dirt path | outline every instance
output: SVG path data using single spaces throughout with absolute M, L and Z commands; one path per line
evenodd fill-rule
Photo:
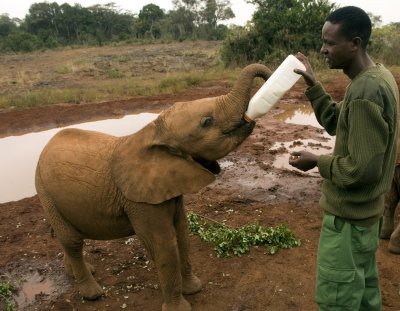
M 317 310 L 313 301 L 314 291 L 316 251 L 322 214 L 318 204 L 322 179 L 316 175 L 305 174 L 275 167 L 274 160 L 288 151 L 285 147 L 272 149 L 277 142 L 291 142 L 311 138 L 320 142 L 320 149 L 325 147 L 326 141 L 320 129 L 312 126 L 286 123 L 275 118 L 277 114 L 300 103 L 306 104 L 301 83 L 281 101 L 279 106 L 257 121 L 257 125 L 253 133 L 240 148 L 223 159 L 224 170 L 215 182 L 198 193 L 185 197 L 187 209 L 232 226 L 237 226 L 257 222 L 264 226 L 275 226 L 285 223 L 302 241 L 302 246 L 281 251 L 272 256 L 266 254 L 264 248 L 253 248 L 251 252 L 240 257 L 217 258 L 212 246 L 203 242 L 196 236 L 191 236 L 191 256 L 194 270 L 204 284 L 203 290 L 195 295 L 187 297 L 194 311 L 238 311 L 253 310 L 258 311 Z M 0 275 L 19 286 L 16 298 L 21 310 L 161 310 L 162 299 L 154 266 L 136 237 L 110 241 L 86 241 L 85 251 L 88 261 L 96 267 L 95 277 L 105 289 L 106 295 L 97 301 L 85 301 L 81 299 L 72 280 L 63 274 L 61 247 L 51 235 L 50 226 L 41 209 L 38 198 L 34 196 L 19 201 L 0 204 Z M 229 88 L 223 83 L 214 83 L 197 87 L 182 95 L 157 98 L 134 98 L 127 101 L 80 105 L 58 105 L 53 107 L 0 113 L 0 136 L 6 136 L 89 120 L 120 116 L 130 113 L 163 109 L 177 101 L 225 94 Z M 400 256 L 391 255 L 387 250 L 387 241 L 382 241 L 378 253 L 378 260 L 383 299 L 383 311 L 400 310 Z M 340 98 L 344 89 L 343 80 L 330 83 L 328 89 L 335 97 Z M 0 302 L 0 310 L 4 310 L 4 304 Z

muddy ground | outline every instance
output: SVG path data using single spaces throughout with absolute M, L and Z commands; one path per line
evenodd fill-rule
M 274 165 L 276 158 L 284 155 L 297 143 L 310 138 L 318 142 L 303 147 L 309 149 L 319 149 L 326 153 L 331 152 L 321 129 L 312 126 L 287 123 L 275 116 L 300 104 L 307 104 L 303 91 L 304 85 L 300 82 L 273 110 L 257 121 L 257 125 L 251 136 L 234 152 L 221 161 L 224 169 L 215 182 L 194 195 L 187 195 L 185 199 L 187 209 L 232 226 L 237 226 L 257 222 L 264 226 L 275 226 L 285 223 L 303 243 L 300 247 L 279 251 L 274 255 L 267 255 L 264 247 L 252 248 L 251 252 L 240 257 L 218 258 L 212 246 L 200 240 L 198 236 L 190 236 L 191 254 L 194 271 L 204 284 L 203 290 L 195 295 L 186 296 L 194 311 L 238 311 L 253 310 L 257 311 L 316 310 L 314 298 L 316 252 L 322 213 L 318 205 L 322 179 L 316 174 L 307 174 Z M 2 281 L 8 280 L 16 286 L 15 303 L 19 304 L 18 310 L 161 310 L 162 299 L 156 272 L 143 247 L 135 237 L 109 241 L 86 241 L 85 256 L 96 268 L 95 277 L 105 290 L 105 296 L 96 301 L 86 301 L 81 299 L 73 280 L 65 276 L 62 265 L 62 250 L 56 239 L 52 237 L 50 225 L 42 211 L 38 198 L 34 196 L 17 201 L 0 204 L 0 272 Z M 214 96 L 227 93 L 230 87 L 222 81 L 198 85 L 181 95 L 146 98 L 140 97 L 123 101 L 94 104 L 66 104 L 20 111 L 0 111 L 0 132 L 3 136 L 40 130 L 87 120 L 101 119 L 139 112 L 165 109 L 176 101 Z M 383 310 L 400 310 L 400 257 L 389 253 L 387 249 L 388 241 L 382 241 L 378 253 L 378 262 L 383 299 Z M 343 95 L 346 80 L 340 76 L 325 85 L 337 100 Z M 290 146 L 284 145 L 280 147 L 279 142 L 288 142 Z M 0 310 L 6 309 L 2 301 Z

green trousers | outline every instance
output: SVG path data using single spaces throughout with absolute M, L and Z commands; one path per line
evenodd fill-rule
M 363 310 L 374 311 L 382 310 L 381 303 L 381 297 L 376 260 L 376 253 L 379 243 L 379 236 L 382 220 L 370 227 L 366 228 L 353 225 L 339 217 L 325 213 L 323 219 L 318 249 L 317 262 L 316 300 L 319 311 L 342 311 L 346 310 L 353 311 Z

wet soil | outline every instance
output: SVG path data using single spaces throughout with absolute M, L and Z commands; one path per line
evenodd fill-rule
M 237 226 L 257 222 L 264 226 L 276 226 L 285 223 L 302 242 L 302 246 L 279 251 L 274 255 L 268 255 L 264 247 L 252 248 L 250 252 L 240 257 L 218 258 L 212 246 L 200 240 L 198 236 L 190 236 L 193 270 L 203 282 L 203 290 L 195 295 L 186 296 L 194 311 L 239 311 L 252 310 L 259 311 L 316 310 L 314 299 L 316 253 L 322 213 L 318 205 L 322 179 L 316 174 L 307 174 L 291 169 L 274 167 L 274 162 L 277 157 L 288 152 L 291 147 L 271 148 L 278 142 L 297 142 L 292 145 L 301 144 L 302 139 L 313 139 L 321 143 L 303 148 L 328 148 L 321 129 L 308 125 L 289 124 L 274 117 L 278 114 L 295 105 L 307 103 L 303 93 L 304 85 L 300 83 L 282 99 L 279 105 L 259 120 L 253 133 L 239 148 L 220 161 L 224 169 L 215 182 L 195 194 L 185 196 L 186 209 L 231 226 Z M 88 301 L 81 299 L 73 280 L 64 274 L 62 262 L 62 250 L 56 239 L 52 237 L 50 225 L 40 206 L 37 195 L 14 202 L 0 203 L 0 274 L 3 281 L 9 280 L 16 288 L 14 298 L 19 310 L 161 310 L 162 299 L 154 264 L 149 260 L 145 250 L 136 237 L 107 241 L 86 240 L 85 245 L 85 256 L 96 268 L 95 278 L 105 290 L 105 296 L 96 301 Z M 221 81 L 198 86 L 180 95 L 146 98 L 140 97 L 122 101 L 91 104 L 67 104 L 27 110 L 0 112 L 0 132 L 3 136 L 19 134 L 90 120 L 109 118 L 144 111 L 160 111 L 179 101 L 220 95 L 229 92 L 228 86 Z M 377 255 L 383 301 L 383 311 L 400 310 L 400 257 L 389 253 L 387 249 L 387 241 L 382 240 Z M 341 99 L 347 82 L 340 77 L 325 85 L 334 98 Z M 0 301 L 0 310 L 5 310 L 5 303 Z

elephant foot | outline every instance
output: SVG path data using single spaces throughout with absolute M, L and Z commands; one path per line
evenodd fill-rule
M 199 278 L 194 275 L 192 275 L 189 277 L 183 278 L 182 283 L 182 293 L 184 294 L 188 294 L 188 295 L 197 293 L 198 292 L 202 289 L 202 284 Z
M 191 311 L 192 309 L 188 301 L 182 297 L 179 302 L 175 303 L 164 303 L 162 306 L 162 311 Z
M 398 233 L 397 236 L 393 233 L 391 239 L 390 237 L 389 245 L 388 247 L 390 252 L 394 254 L 400 254 L 400 236 Z
M 400 254 L 400 246 L 398 245 L 396 245 L 390 241 L 388 247 L 389 251 L 394 254 Z
M 96 281 L 92 280 L 93 281 L 89 281 L 79 284 L 79 291 L 82 297 L 88 300 L 95 300 L 102 296 L 104 293 L 103 289 L 100 286 Z

